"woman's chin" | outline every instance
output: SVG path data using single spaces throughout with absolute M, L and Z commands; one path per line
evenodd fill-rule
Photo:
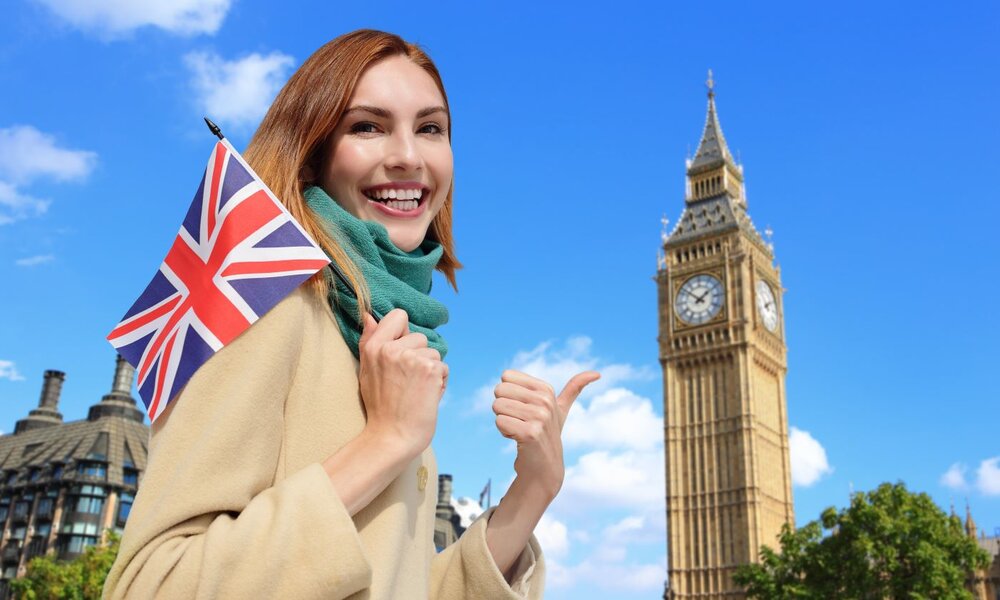
M 387 227 L 389 238 L 398 249 L 405 252 L 411 252 L 420 246 L 426 233 L 426 230 L 418 234 L 412 231 L 400 231 L 395 228 Z

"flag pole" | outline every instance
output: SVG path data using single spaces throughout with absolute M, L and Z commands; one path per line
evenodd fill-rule
M 351 285 L 346 277 L 335 262 L 331 261 L 329 265 L 337 277 L 355 299 L 358 299 L 357 293 Z M 214 135 L 220 140 L 225 139 L 218 125 L 205 116 L 204 120 L 210 131 Z M 381 317 L 374 309 L 371 314 L 376 322 L 380 322 Z

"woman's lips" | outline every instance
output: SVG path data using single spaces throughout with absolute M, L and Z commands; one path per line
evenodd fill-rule
M 423 199 L 419 202 L 417 208 L 407 211 L 393 208 L 388 206 L 386 202 L 381 202 L 372 200 L 366 197 L 369 204 L 374 205 L 375 209 L 388 216 L 399 218 L 414 218 L 420 216 L 426 209 L 427 201 Z

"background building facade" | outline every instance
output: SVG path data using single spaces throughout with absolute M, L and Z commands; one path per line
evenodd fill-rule
M 688 162 L 685 207 L 673 231 L 665 234 L 656 277 L 659 301 L 659 358 L 663 369 L 669 598 L 742 598 L 731 578 L 736 567 L 755 561 L 762 543 L 775 547 L 783 523 L 794 523 L 791 485 L 785 388 L 786 356 L 780 275 L 770 244 L 760 237 L 747 212 L 742 165 L 737 165 L 726 144 L 716 112 L 713 84 L 710 72 L 706 123 L 698 150 Z
M 46 371 L 38 407 L 17 423 L 13 434 L 0 436 L 0 522 L 2 529 L 0 540 L 0 597 L 7 597 L 7 581 L 23 574 L 29 560 L 52 551 L 59 559 L 74 559 L 88 546 L 99 542 L 107 529 L 122 530 L 146 465 L 149 428 L 143 423 L 144 413 L 138 409 L 130 392 L 135 370 L 117 354 L 112 390 L 91 407 L 86 420 L 64 422 L 58 404 L 65 373 L 58 371 Z

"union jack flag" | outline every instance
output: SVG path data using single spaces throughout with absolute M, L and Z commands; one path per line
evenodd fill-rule
M 300 226 L 230 144 L 225 139 L 216 143 L 201 183 L 171 249 L 146 289 L 106 339 L 137 369 L 137 387 L 151 421 L 155 421 L 201 365 L 316 272 L 328 264 L 329 258 Z

